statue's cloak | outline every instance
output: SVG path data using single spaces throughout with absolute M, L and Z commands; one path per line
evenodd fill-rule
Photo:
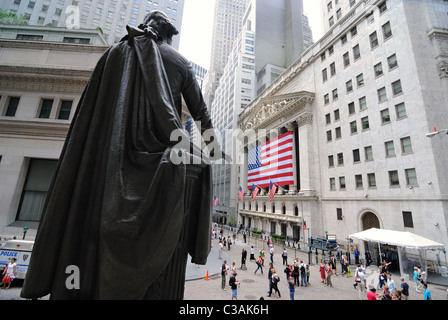
M 21 296 L 25 298 L 36 298 L 50 294 L 50 299 L 143 299 L 148 288 L 166 267 L 177 245 L 184 221 L 184 199 L 187 165 L 170 162 L 171 153 L 178 141 L 169 141 L 173 130 L 182 130 L 179 106 L 174 101 L 158 44 L 150 36 L 140 35 L 110 47 L 99 60 L 83 92 L 68 133 L 46 201 Z M 195 222 L 188 244 L 188 249 L 193 263 L 205 264 L 210 250 L 211 177 L 210 169 L 208 165 L 201 175 L 202 194 L 198 211 L 193 218 Z M 79 275 L 79 289 L 73 288 Z

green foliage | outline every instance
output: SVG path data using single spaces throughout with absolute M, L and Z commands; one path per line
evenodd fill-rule
M 8 10 L 4 10 L 0 8 L 0 24 L 11 25 L 27 25 L 29 24 L 25 16 L 23 15 L 18 15 L 15 13 L 13 13 Z

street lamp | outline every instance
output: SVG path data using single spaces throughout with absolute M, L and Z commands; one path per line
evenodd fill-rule
M 439 131 L 434 130 L 434 132 L 427 133 L 426 136 L 426 137 L 431 138 L 440 133 L 444 133 L 448 134 L 448 129 L 444 129 Z

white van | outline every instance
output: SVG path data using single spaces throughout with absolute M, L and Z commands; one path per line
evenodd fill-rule
M 10 262 L 11 258 L 15 258 L 17 265 L 17 279 L 24 279 L 26 274 L 31 256 L 34 241 L 20 240 L 9 240 L 0 244 L 0 267 L 2 272 L 8 263 Z

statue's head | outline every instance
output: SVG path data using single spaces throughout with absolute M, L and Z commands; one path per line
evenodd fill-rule
M 163 12 L 158 10 L 151 10 L 146 16 L 142 25 L 143 27 L 150 26 L 156 30 L 160 37 L 167 41 L 170 44 L 173 36 L 179 34 L 178 30 L 175 27 L 171 22 L 167 15 Z

